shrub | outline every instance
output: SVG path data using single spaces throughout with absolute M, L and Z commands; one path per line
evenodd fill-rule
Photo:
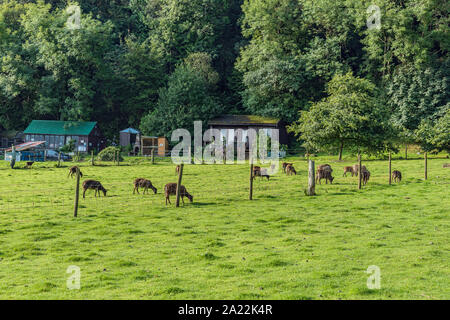
M 100 161 L 114 161 L 116 152 L 121 150 L 119 148 L 111 146 L 106 148 L 99 153 L 97 159 Z M 122 161 L 124 160 L 122 156 L 120 154 L 120 161 Z

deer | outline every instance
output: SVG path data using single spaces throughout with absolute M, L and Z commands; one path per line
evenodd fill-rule
M 74 166 L 70 168 L 69 171 L 68 177 L 74 178 L 72 177 L 77 174 L 77 170 L 79 170 L 79 167 L 78 166 Z M 83 175 L 80 169 L 79 173 L 80 171 L 80 177 L 83 177 Z
M 133 194 L 135 194 L 136 190 L 139 195 L 139 188 L 144 188 L 144 190 L 143 194 L 144 194 L 147 192 L 148 195 L 148 189 L 152 189 L 155 195 L 156 193 L 157 195 L 157 188 L 156 188 L 152 185 L 151 181 L 143 178 L 136 178 L 134 182 L 134 187 Z
M 346 166 L 345 168 L 344 166 L 344 171 L 343 176 L 345 176 L 346 178 L 347 173 L 351 173 L 352 177 L 353 177 L 355 173 L 353 167 L 354 166 Z
M 400 171 L 396 170 L 392 172 L 392 178 L 394 182 L 401 182 L 402 178 L 402 175 Z
M 359 165 L 358 164 L 354 164 L 356 165 L 353 165 L 353 169 L 354 173 L 356 176 L 357 177 L 359 173 L 358 174 L 359 169 Z M 363 170 L 367 170 L 367 169 L 364 165 L 361 168 L 361 172 L 365 171 Z
M 331 185 L 332 184 L 334 179 L 332 176 L 332 169 L 330 165 L 326 164 L 324 165 L 319 165 L 316 174 L 316 183 L 318 182 L 320 185 L 322 179 L 326 179 L 326 183 L 327 185 L 329 180 Z
M 164 188 L 166 204 L 167 206 L 167 203 L 171 204 L 170 199 L 170 195 L 176 195 L 177 183 L 167 183 Z M 186 186 L 181 185 L 180 188 L 180 195 L 183 203 L 184 205 L 184 198 L 185 196 L 189 199 L 192 204 L 193 200 L 193 196 L 190 194 L 188 192 L 185 187 Z
M 97 197 L 97 192 L 99 195 L 100 198 L 100 192 L 101 190 L 106 198 L 107 192 L 107 191 L 102 185 L 99 181 L 91 180 L 87 180 L 82 183 L 83 190 L 83 199 L 85 199 L 85 194 L 88 189 L 95 190 L 95 197 Z
M 293 165 L 293 163 L 289 163 L 283 162 L 285 163 L 282 163 L 283 172 L 286 173 L 286 169 L 288 165 Z
M 369 171 L 366 169 L 362 171 L 361 172 L 363 185 L 366 185 L 370 178 L 370 171 Z
M 297 175 L 297 173 L 293 165 L 292 164 L 288 164 L 285 169 L 286 175 Z

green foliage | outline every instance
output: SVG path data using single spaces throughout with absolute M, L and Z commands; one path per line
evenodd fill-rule
M 415 132 L 415 139 L 421 146 L 424 151 L 432 151 L 439 152 L 443 150 L 450 154 L 450 104 L 447 104 L 446 110 L 443 116 L 438 119 L 434 122 L 428 119 L 424 119 L 421 123 L 418 128 Z
M 336 75 L 327 86 L 328 97 L 312 105 L 309 111 L 303 111 L 299 121 L 288 128 L 302 140 L 307 151 L 334 151 L 343 146 L 351 150 L 369 153 L 383 152 L 393 135 L 393 130 L 390 126 L 388 109 L 378 103 L 376 87 L 370 81 L 354 77 L 349 73 L 345 75 Z
M 112 161 L 117 160 L 116 157 L 117 152 L 120 152 L 120 148 L 115 147 L 111 146 L 106 148 L 100 152 L 99 153 L 97 157 L 98 160 L 101 161 Z M 119 153 L 120 161 L 122 161 L 124 160 L 122 156 Z
M 75 145 L 76 141 L 71 139 L 72 140 L 69 140 L 67 144 L 60 148 L 60 151 L 64 153 L 70 153 L 75 151 Z

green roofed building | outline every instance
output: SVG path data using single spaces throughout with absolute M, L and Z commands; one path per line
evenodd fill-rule
M 62 121 L 44 120 L 33 120 L 24 132 L 26 142 L 45 141 L 48 149 L 57 150 L 66 144 L 71 140 L 75 140 L 75 151 L 82 152 L 89 152 L 92 150 L 99 151 L 105 148 L 106 144 L 106 140 L 98 127 L 97 122 Z

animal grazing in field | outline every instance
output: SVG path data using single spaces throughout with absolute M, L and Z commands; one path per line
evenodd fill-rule
M 346 166 L 345 168 L 344 166 L 344 171 L 343 176 L 345 176 L 348 174 L 346 173 L 351 173 L 352 177 L 353 177 L 355 173 L 353 167 L 354 166 Z
M 292 164 L 288 164 L 288 166 L 286 168 L 286 174 L 289 175 L 297 175 L 297 173 L 293 165 Z
M 79 168 L 76 166 L 74 166 L 70 168 L 69 171 L 68 177 L 72 177 L 73 179 L 73 176 L 77 174 L 77 168 L 79 171 Z M 81 177 L 83 177 L 83 175 L 80 169 L 80 178 Z
M 392 178 L 394 182 L 401 182 L 402 178 L 402 175 L 400 171 L 396 170 L 392 172 Z
M 353 169 L 354 173 L 356 176 L 357 177 L 359 173 L 359 166 L 360 165 L 356 164 L 354 166 L 353 164 Z M 363 165 L 361 169 L 362 173 L 365 169 L 366 170 L 368 169 Z
M 289 163 L 283 162 L 285 163 L 282 163 L 283 172 L 286 173 L 286 169 L 288 165 L 293 165 L 293 163 Z
M 101 190 L 106 198 L 107 192 L 107 191 L 102 185 L 99 181 L 91 180 L 87 180 L 82 183 L 83 190 L 83 199 L 85 198 L 85 194 L 88 189 L 95 190 L 95 197 L 97 197 L 97 193 L 98 193 L 100 197 L 100 192 Z
M 156 193 L 157 195 L 157 188 L 156 188 L 152 185 L 151 181 L 143 178 L 137 178 L 134 182 L 134 187 L 133 194 L 135 194 L 136 190 L 139 195 L 139 188 L 144 188 L 144 190 L 143 194 L 144 194 L 147 192 L 148 195 L 148 189 L 152 189 L 155 195 Z
M 177 165 L 175 169 L 176 176 L 177 175 L 180 173 L 181 167 L 180 165 Z
M 330 165 L 326 164 L 324 165 L 319 165 L 316 174 L 316 183 L 318 182 L 320 185 L 322 179 L 326 179 L 326 184 L 328 184 L 328 180 L 332 185 L 334 179 L 332 176 L 332 169 Z
M 449 168 L 450 167 L 450 163 L 445 163 L 444 165 L 443 163 L 443 168 Z
M 171 204 L 170 199 L 170 195 L 176 195 L 177 183 L 169 183 L 165 185 L 164 190 L 165 194 L 166 204 L 167 206 L 167 203 Z M 185 196 L 189 199 L 192 204 L 193 200 L 193 196 L 190 194 L 188 192 L 185 187 L 186 186 L 181 185 L 180 188 L 180 195 L 183 203 L 184 205 L 184 198 Z
M 366 168 L 366 170 L 362 170 L 361 172 L 363 185 L 366 185 L 370 178 L 370 170 L 369 172 Z
M 33 161 L 28 161 L 30 162 L 26 162 L 26 168 L 31 169 L 31 168 L 34 163 Z
M 266 177 L 268 181 L 270 178 L 270 177 L 267 172 L 267 169 L 262 169 L 262 168 L 258 166 L 254 166 L 253 169 L 253 173 L 252 177 L 254 180 L 257 176 L 261 178 Z

